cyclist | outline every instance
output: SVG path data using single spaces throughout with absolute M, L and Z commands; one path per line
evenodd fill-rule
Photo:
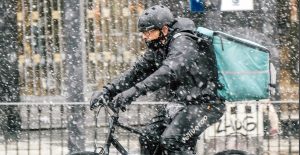
M 102 91 L 93 92 L 90 102 L 91 109 L 99 106 L 98 102 L 104 102 L 114 99 L 114 107 L 122 107 L 129 104 L 141 95 L 145 95 L 148 92 L 152 92 L 165 87 L 168 92 L 166 99 L 170 102 L 166 107 L 166 115 L 156 117 L 154 122 L 150 123 L 144 130 L 145 136 L 140 136 L 141 150 L 142 154 L 153 154 L 162 151 L 166 154 L 193 154 L 198 136 L 211 124 L 219 120 L 223 114 L 224 110 L 224 102 L 217 97 L 217 72 L 215 56 L 207 42 L 203 40 L 200 44 L 194 39 L 188 36 L 180 35 L 181 30 L 186 30 L 193 31 L 195 28 L 193 21 L 186 18 L 181 18 L 175 19 L 169 9 L 162 5 L 155 5 L 145 10 L 138 19 L 138 28 L 148 48 L 146 51 L 131 68 L 124 72 L 121 76 L 105 86 Z M 156 150 L 157 145 L 161 146 L 162 150 Z

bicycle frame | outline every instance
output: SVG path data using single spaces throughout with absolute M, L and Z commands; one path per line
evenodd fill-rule
M 124 129 L 130 132 L 141 135 L 142 137 L 143 133 L 142 132 L 132 127 L 121 124 L 118 120 L 119 116 L 119 110 L 111 107 L 112 106 L 108 106 L 114 113 L 109 119 L 109 131 L 106 139 L 104 145 L 99 154 L 104 155 L 109 155 L 110 148 L 111 144 L 123 155 L 128 155 L 128 154 L 127 150 L 123 147 L 115 137 L 114 133 L 115 131 L 115 127 L 119 127 Z
M 143 133 L 140 131 L 132 127 L 121 124 L 118 120 L 119 116 L 119 110 L 115 109 L 110 106 L 107 106 L 115 113 L 109 117 L 109 130 L 108 135 L 106 139 L 105 143 L 103 147 L 99 153 L 101 155 L 109 155 L 109 150 L 111 145 L 112 145 L 123 155 L 128 155 L 128 154 L 127 150 L 123 147 L 115 137 L 114 133 L 115 129 L 115 127 L 119 127 L 136 134 L 138 134 L 143 137 Z M 226 151 L 216 153 L 215 155 L 251 155 L 246 152 L 241 150 L 224 150 Z M 156 154 L 158 147 L 157 147 L 154 154 Z
M 109 107 L 113 112 L 113 113 L 109 118 L 109 122 L 108 120 L 109 126 L 109 131 L 104 144 L 103 147 L 98 147 L 102 149 L 100 150 L 98 154 L 96 150 L 97 150 L 96 141 L 95 144 L 95 148 L 94 152 L 85 152 L 87 151 L 71 154 L 74 155 L 109 155 L 110 151 L 110 146 L 112 145 L 123 155 L 128 155 L 128 153 L 126 149 L 121 145 L 117 139 L 114 134 L 115 130 L 115 127 L 119 127 L 124 129 L 132 133 L 139 134 L 137 135 L 144 136 L 144 135 L 141 131 L 129 126 L 121 124 L 118 120 L 119 118 L 119 109 L 115 109 L 115 108 L 108 104 L 105 105 L 102 105 L 99 110 L 99 112 L 102 107 Z M 226 151 L 216 153 L 215 155 L 251 155 L 246 152 L 241 150 L 224 150 Z M 157 146 L 154 152 L 154 155 L 157 154 L 157 149 L 158 151 L 159 146 Z M 122 111 L 124 111 L 124 106 L 123 109 Z

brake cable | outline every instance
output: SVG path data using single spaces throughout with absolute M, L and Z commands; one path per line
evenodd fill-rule
M 97 138 L 95 138 L 94 143 L 94 151 L 96 154 L 97 148 L 100 148 L 102 150 L 99 152 L 102 152 L 103 148 L 102 147 L 98 147 L 97 144 Z M 103 106 L 104 108 L 104 105 L 103 105 L 99 107 L 99 109 L 96 114 L 96 118 L 98 118 L 98 116 Z M 96 123 L 97 124 L 97 121 L 96 119 Z M 96 127 L 98 126 L 96 125 Z

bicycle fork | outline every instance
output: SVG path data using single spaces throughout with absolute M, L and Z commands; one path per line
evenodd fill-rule
M 128 153 L 125 149 L 118 141 L 115 137 L 114 133 L 115 131 L 115 125 L 117 125 L 119 124 L 117 120 L 118 120 L 118 118 L 117 116 L 113 116 L 109 121 L 109 132 L 104 145 L 100 152 L 98 153 L 101 155 L 109 155 L 109 151 L 110 151 L 109 149 L 111 145 L 111 144 L 123 155 L 128 155 Z

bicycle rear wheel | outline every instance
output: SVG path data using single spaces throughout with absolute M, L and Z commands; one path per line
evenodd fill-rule
M 99 153 L 92 152 L 88 151 L 84 151 L 82 152 L 78 152 L 70 154 L 71 155 L 99 155 Z
M 240 150 L 228 150 L 220 152 L 219 152 L 214 155 L 252 155 L 244 151 Z

